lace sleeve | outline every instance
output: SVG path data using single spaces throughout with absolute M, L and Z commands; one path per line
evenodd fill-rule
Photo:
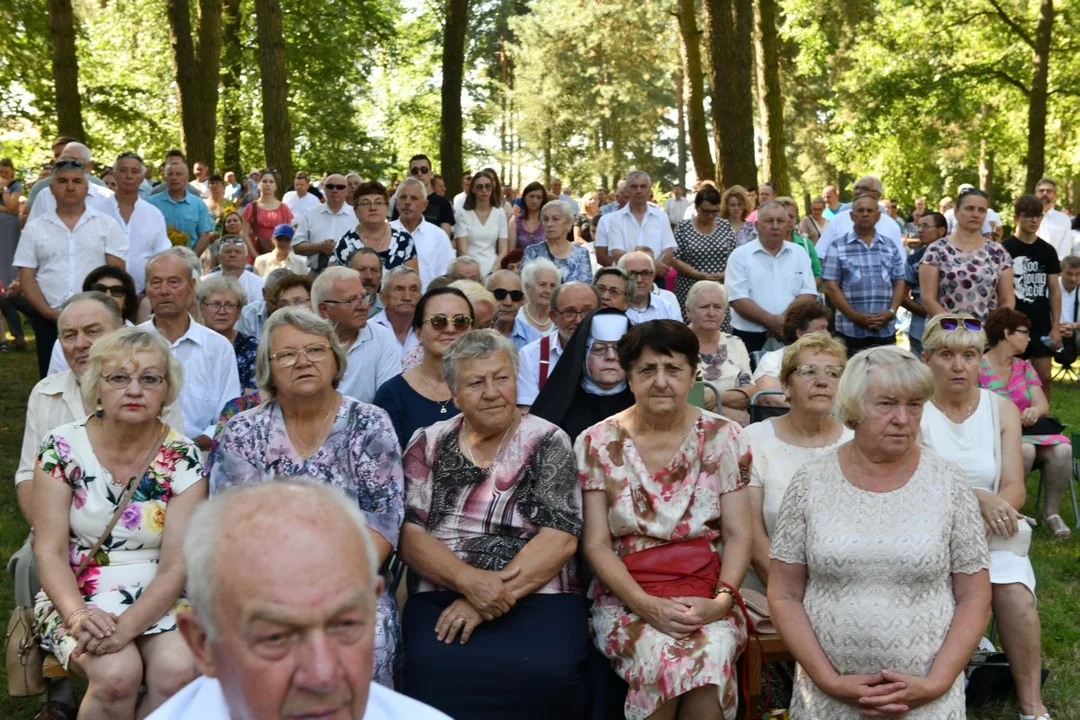
M 777 518 L 774 532 L 772 536 L 770 557 L 790 564 L 807 565 L 806 537 L 807 529 L 808 489 L 811 481 L 806 467 L 797 471 L 785 494 Z
M 981 516 L 975 496 L 966 477 L 956 468 L 943 468 L 950 476 L 953 483 L 952 496 L 952 524 L 950 536 L 951 573 L 974 574 L 989 568 L 989 552 Z

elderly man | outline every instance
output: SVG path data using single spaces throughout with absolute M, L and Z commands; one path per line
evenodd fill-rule
M 595 289 L 590 285 L 577 281 L 571 281 L 557 287 L 552 293 L 550 313 L 556 327 L 556 331 L 526 345 L 519 350 L 519 363 L 517 383 L 517 404 L 526 412 L 546 382 L 571 336 L 588 313 L 598 308 L 599 298 Z
M 149 258 L 170 248 L 164 216 L 156 207 L 140 197 L 140 188 L 143 181 L 145 168 L 142 158 L 131 152 L 124 152 L 116 160 L 112 170 L 117 183 L 117 189 L 112 201 L 129 245 L 125 268 L 134 280 L 136 291 L 140 295 L 144 292 L 146 263 Z
M 271 301 L 275 286 L 284 278 L 295 273 L 283 268 L 271 272 L 265 279 L 260 300 L 258 295 L 249 296 L 247 305 L 241 310 L 241 315 L 236 327 L 238 331 L 255 338 L 260 338 L 263 324 L 277 308 Z
M 561 201 L 565 203 L 575 218 L 580 214 L 580 209 L 578 203 L 568 194 L 562 192 L 563 188 L 563 181 L 558 177 L 553 177 L 550 182 L 550 193 L 554 195 Z
M 427 221 L 443 230 L 447 237 L 451 238 L 451 229 L 455 221 L 453 208 L 450 202 L 444 197 L 434 192 L 432 185 L 432 180 L 434 176 L 434 169 L 430 160 L 426 155 L 418 154 L 410 158 L 409 169 L 409 174 L 423 185 L 428 203 L 422 214 Z M 396 206 L 392 208 L 392 221 L 399 218 L 399 210 Z
M 400 346 L 392 331 L 383 326 L 368 322 L 368 311 L 373 299 L 367 292 L 359 273 L 351 268 L 332 266 L 323 272 L 313 284 L 311 293 L 313 308 L 334 325 L 336 334 L 346 352 L 347 364 L 344 376 L 338 386 L 338 391 L 365 403 L 371 403 L 379 386 L 402 371 Z
M 823 218 L 830 220 L 842 209 L 837 188 L 831 184 L 823 188 L 822 197 L 827 205 L 823 211 Z
M 371 681 L 374 659 L 376 601 L 382 591 L 375 546 L 355 501 L 326 485 L 286 480 L 246 486 L 216 495 L 196 509 L 189 522 L 183 545 L 192 611 L 179 616 L 177 626 L 193 652 L 202 675 L 148 716 L 154 720 L 276 720 L 280 718 L 340 718 L 344 720 L 449 720 L 444 714 Z
M 479 263 L 474 259 L 467 255 L 462 255 L 448 263 L 446 275 L 453 280 L 471 280 L 477 282 L 482 282 L 482 275 Z
M 599 295 L 601 308 L 613 308 L 626 312 L 629 307 L 633 291 L 633 282 L 625 270 L 615 267 L 600 268 L 595 274 L 593 285 Z
M 770 201 L 759 207 L 758 226 L 758 238 L 732 251 L 725 273 L 725 284 L 729 299 L 733 332 L 742 339 L 748 351 L 752 353 L 763 349 L 770 336 L 781 342 L 783 335 L 783 315 L 790 304 L 799 297 L 816 298 L 816 286 L 809 256 L 804 249 L 786 240 L 792 231 L 790 218 L 785 207 L 776 201 Z
M 210 235 L 215 227 L 208 208 L 199 195 L 191 192 L 188 188 L 188 169 L 186 164 L 180 161 L 173 161 L 166 165 L 164 176 L 167 191 L 157 194 L 152 194 L 149 200 L 163 215 L 169 227 L 186 237 L 186 245 L 194 251 L 197 256 L 201 255 L 211 241 Z
M 247 269 L 247 245 L 241 237 L 233 235 L 226 235 L 214 245 L 220 268 L 217 272 L 237 280 L 250 300 L 262 296 L 265 285 L 264 279 Z
M 676 245 L 673 232 L 667 216 L 661 209 L 649 202 L 651 190 L 651 179 L 646 172 L 638 170 L 630 173 L 625 181 L 629 200 L 626 206 L 611 215 L 610 219 L 600 221 L 607 226 L 603 235 L 598 229 L 596 245 L 598 262 L 603 265 L 610 264 L 601 259 L 601 247 L 612 262 L 617 262 L 620 257 L 639 246 L 645 246 L 651 249 L 655 258 L 656 280 L 660 287 L 671 263 Z
M 624 207 L 629 198 L 626 192 L 626 179 L 618 181 L 616 185 L 615 195 L 611 201 L 600 205 L 600 215 L 606 215 L 617 211 Z
M 310 209 L 304 214 L 297 217 L 296 233 L 293 239 L 293 251 L 298 255 L 307 257 L 310 269 L 315 272 L 320 272 L 327 267 L 335 246 L 340 238 L 355 227 L 357 223 L 357 217 L 354 210 L 346 201 L 348 192 L 346 179 L 343 175 L 334 173 L 326 177 L 323 187 L 326 202 Z
M 510 337 L 515 327 L 519 311 L 525 299 L 521 277 L 516 273 L 509 270 L 496 270 L 488 276 L 485 282 L 485 286 L 494 296 L 498 304 L 493 322 L 493 327 L 505 336 Z
M 828 254 L 829 249 L 835 241 L 851 232 L 854 226 L 850 205 L 844 206 L 834 215 L 825 228 L 815 246 L 819 258 L 825 258 Z M 890 217 L 879 212 L 876 230 L 879 234 L 894 243 L 902 255 L 906 255 L 901 229 Z M 854 186 L 854 195 L 869 195 L 879 204 L 883 195 L 883 185 L 877 177 L 865 176 L 858 179 Z
M 630 301 L 625 311 L 628 318 L 636 324 L 650 320 L 669 319 L 682 322 L 683 318 L 677 302 L 664 297 L 654 285 L 655 269 L 654 261 L 648 253 L 641 250 L 635 250 L 619 258 L 617 267 L 625 272 L 631 281 L 631 292 Z
M 166 340 L 183 369 L 186 380 L 183 384 L 179 395 L 184 421 L 185 435 L 190 438 L 205 452 L 209 452 L 222 407 L 241 393 L 237 362 L 232 343 L 222 335 L 195 321 L 190 313 L 194 303 L 194 291 L 198 276 L 183 248 L 172 248 L 152 258 L 146 265 L 146 291 L 153 313 L 152 318 L 139 326 L 157 332 Z
M 411 348 L 420 343 L 412 325 L 416 306 L 422 294 L 420 275 L 415 269 L 402 265 L 389 271 L 383 278 L 380 295 L 385 311 L 369 319 L 372 324 L 381 325 L 392 332 L 399 347 L 401 357 Z
M 419 263 L 419 272 L 423 290 L 426 291 L 431 280 L 443 274 L 445 268 L 456 256 L 455 249 L 443 231 L 438 227 L 425 219 L 424 214 L 429 204 L 423 183 L 415 177 L 408 177 L 401 182 L 396 193 L 396 206 L 399 218 L 391 222 L 391 227 L 409 233 L 413 240 Z
M 85 203 L 89 186 L 87 169 L 80 161 L 66 159 L 56 162 L 51 172 L 52 181 L 49 191 L 56 201 L 55 207 L 28 222 L 22 232 L 12 265 L 17 268 L 22 294 L 16 305 L 26 315 L 36 335 L 36 349 L 41 377 L 46 377 L 53 346 L 57 338 L 56 323 L 61 305 L 69 298 L 81 291 L 83 280 L 90 271 L 104 264 L 114 265 L 123 269 L 128 252 L 128 243 L 123 230 L 117 221 Z
M 382 289 L 383 267 L 381 259 L 376 251 L 366 247 L 361 247 L 350 256 L 348 266 L 360 274 L 365 294 L 375 299 L 368 311 L 368 318 L 373 319 L 384 311 L 384 305 L 380 294 Z
M 64 145 L 57 160 L 75 160 L 81 162 L 86 170 L 89 181 L 86 204 L 120 222 L 120 218 L 115 209 L 115 205 L 112 201 L 114 193 L 93 175 L 94 166 L 90 149 L 84 144 L 72 141 Z M 52 177 L 35 184 L 28 199 L 30 210 L 26 221 L 35 219 L 57 208 L 57 200 L 51 188 Z
M 904 253 L 874 229 L 881 217 L 877 197 L 863 193 L 853 200 L 851 212 L 855 228 L 834 242 L 825 258 L 822 275 L 825 293 L 833 307 L 837 309 L 836 330 L 846 343 L 849 357 L 866 348 L 895 344 L 895 323 L 896 313 L 906 294 Z
M 1043 205 L 1043 218 L 1038 231 L 1038 237 L 1049 243 L 1058 254 L 1060 260 L 1073 253 L 1073 242 L 1070 217 L 1056 208 L 1056 203 L 1058 188 L 1056 181 L 1048 177 L 1044 177 L 1036 184 L 1035 195 Z

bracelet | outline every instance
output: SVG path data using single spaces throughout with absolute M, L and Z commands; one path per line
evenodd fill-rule
M 731 596 L 734 602 L 735 596 L 734 592 L 730 588 L 726 587 L 720 587 L 714 595 L 714 599 L 718 598 L 721 594 L 727 594 Z
M 88 607 L 84 607 L 77 610 L 70 614 L 68 618 L 64 623 L 66 627 L 70 628 L 74 619 L 80 615 L 89 613 L 93 609 Z

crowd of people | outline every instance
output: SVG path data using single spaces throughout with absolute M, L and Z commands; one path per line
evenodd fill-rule
M 98 178 L 87 146 L 59 137 L 50 171 L 25 197 L 9 163 L 0 162 L 4 318 L 17 346 L 26 346 L 20 315 L 33 327 L 41 379 L 31 392 L 16 483 L 20 510 L 34 533 L 14 560 L 32 568 L 16 599 L 34 610 L 41 647 L 89 685 L 79 701 L 66 678 L 51 679 L 41 718 L 185 718 L 309 716 L 432 718 L 734 718 L 741 703 L 737 661 L 756 629 L 778 631 L 798 664 L 790 701 L 792 718 L 964 718 L 964 671 L 993 611 L 1024 718 L 1050 719 L 1041 695 L 1041 651 L 1023 476 L 1037 468 L 1046 483 L 1042 520 L 1056 539 L 1072 534 L 1058 511 L 1071 474 L 1071 443 L 1049 411 L 1051 361 L 1076 356 L 1080 264 L 1051 179 L 1015 200 L 1009 237 L 982 190 L 962 187 L 948 217 L 919 203 L 906 223 L 876 177 L 860 177 L 846 206 L 828 186 L 806 215 L 775 186 L 675 188 L 661 208 L 643 170 L 574 200 L 556 179 L 513 192 L 491 168 L 467 175 L 460 195 L 447 199 L 427 156 L 412 157 L 407 178 L 392 187 L 351 174 L 254 172 L 241 184 L 170 151 L 155 187 L 143 158 L 125 151 Z

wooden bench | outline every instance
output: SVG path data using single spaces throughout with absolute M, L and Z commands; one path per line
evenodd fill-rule
M 751 637 L 747 651 L 747 659 L 748 675 L 747 682 L 750 699 L 749 708 L 740 705 L 737 716 L 738 720 L 758 720 L 761 715 L 751 715 L 750 708 L 759 708 L 763 700 L 764 689 L 762 681 L 763 667 L 762 650 L 767 656 L 769 662 L 784 662 L 795 661 L 779 634 L 760 635 L 761 646 Z
M 43 672 L 43 676 L 47 679 L 58 679 L 74 677 L 74 674 L 66 670 L 52 653 L 48 653 L 44 659 L 42 668 Z

